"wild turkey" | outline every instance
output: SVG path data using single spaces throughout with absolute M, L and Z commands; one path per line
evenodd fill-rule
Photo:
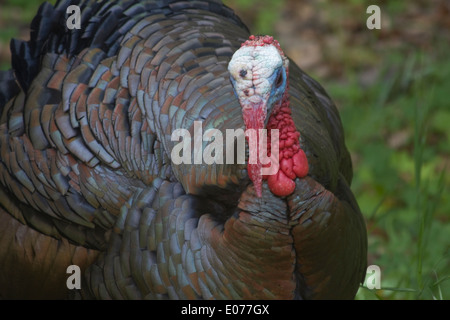
M 12 70 L 0 73 L 0 153 L 0 298 L 66 298 L 69 293 L 66 284 L 68 265 L 79 265 L 84 276 L 80 294 L 82 298 L 175 299 L 353 299 L 365 275 L 367 242 L 364 221 L 350 188 L 352 167 L 337 109 L 322 87 L 285 57 L 278 43 L 270 37 L 254 37 L 235 14 L 219 0 L 180 1 L 174 0 L 117 0 L 111 1 L 61 0 L 54 6 L 44 3 L 31 25 L 31 37 L 28 42 L 11 40 Z M 292 153 L 281 148 L 279 177 L 261 176 L 263 163 L 196 162 L 192 153 L 185 162 L 174 164 L 172 151 L 182 141 L 173 139 L 172 132 L 185 128 L 193 137 L 199 122 L 203 133 L 212 128 L 224 133 L 227 129 L 276 128 L 281 129 L 280 146 L 288 148 L 285 134 L 290 132 Z M 81 29 L 66 28 L 67 7 L 74 4 L 81 9 Z M 240 51 L 230 64 L 230 59 L 243 43 L 250 51 Z M 256 64 L 262 61 L 265 72 L 256 72 Z M 193 141 L 184 138 L 205 148 L 210 141 Z M 251 108 L 254 115 L 244 115 Z

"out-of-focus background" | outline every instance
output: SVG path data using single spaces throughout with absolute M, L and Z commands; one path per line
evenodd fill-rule
M 381 289 L 367 289 L 367 282 L 358 290 L 357 299 L 450 299 L 450 58 L 450 0 L 387 1 L 345 0 L 223 0 L 226 4 L 234 9 L 254 34 L 271 34 L 280 42 L 283 49 L 301 68 L 320 82 L 337 104 L 345 130 L 347 146 L 351 152 L 354 168 L 353 190 L 366 219 L 369 238 L 369 264 L 379 266 L 381 271 Z M 0 71 L 10 67 L 9 42 L 12 37 L 29 39 L 29 25 L 42 0 L 0 0 Z M 381 11 L 381 29 L 368 30 L 366 23 L 371 14 L 365 12 L 370 5 L 378 5 Z

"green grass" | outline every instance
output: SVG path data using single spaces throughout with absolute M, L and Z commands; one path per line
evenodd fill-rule
M 362 299 L 376 298 L 383 299 L 450 299 L 450 239 L 450 229 L 449 220 L 450 204 L 447 197 L 450 178 L 447 165 L 449 157 L 448 143 L 450 131 L 444 120 L 450 117 L 450 109 L 446 100 L 450 85 L 447 80 L 450 75 L 450 62 L 444 57 L 449 48 L 441 47 L 440 52 L 432 55 L 414 51 L 405 60 L 403 53 L 393 52 L 382 61 L 384 68 L 375 84 L 369 88 L 361 88 L 354 76 L 349 83 L 330 82 L 327 87 L 330 94 L 339 101 L 341 117 L 346 130 L 347 144 L 356 160 L 353 189 L 367 221 L 369 237 L 369 253 L 370 263 L 380 266 L 382 290 L 360 289 L 357 298 Z M 402 141 L 393 144 L 395 137 Z

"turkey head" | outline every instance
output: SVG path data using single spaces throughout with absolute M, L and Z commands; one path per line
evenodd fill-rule
M 270 36 L 256 37 L 252 35 L 233 56 L 228 66 L 234 90 L 242 108 L 243 117 L 246 128 L 246 137 L 250 140 L 249 130 L 253 130 L 253 141 L 249 141 L 250 157 L 248 165 L 248 174 L 254 184 L 257 196 L 261 197 L 262 180 L 267 178 L 269 187 L 272 193 L 278 196 L 287 196 L 293 193 L 295 186 L 294 179 L 306 176 L 308 172 L 308 162 L 306 156 L 299 143 L 300 134 L 296 128 L 291 114 L 288 91 L 289 87 L 288 72 L 289 61 L 281 49 L 279 43 Z M 262 170 L 268 163 L 262 164 L 263 155 L 262 146 L 267 150 L 267 156 L 272 156 L 271 161 L 275 163 L 274 169 L 265 174 Z M 263 136 L 263 128 L 267 129 L 267 142 Z M 272 141 L 272 135 L 275 130 L 277 136 Z

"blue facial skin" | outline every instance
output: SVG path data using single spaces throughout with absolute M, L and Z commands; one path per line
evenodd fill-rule
M 239 97 L 237 93 L 235 88 L 236 86 L 236 81 L 231 75 L 230 77 L 230 82 L 231 80 L 234 95 L 239 99 L 238 97 Z
M 280 67 L 277 71 L 273 73 L 269 80 L 272 85 L 271 92 L 267 104 L 267 115 L 266 119 L 265 124 L 267 124 L 268 119 L 272 111 L 274 104 L 281 99 L 286 89 L 286 72 L 284 67 Z

